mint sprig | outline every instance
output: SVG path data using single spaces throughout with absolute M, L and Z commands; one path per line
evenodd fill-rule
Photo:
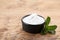
M 56 33 L 55 29 L 58 27 L 55 25 L 49 25 L 49 24 L 51 20 L 50 16 L 49 18 L 48 16 L 46 20 L 45 19 L 45 24 L 43 30 L 42 28 L 41 34 L 48 34 L 46 33 L 55 34 Z
M 45 21 L 45 26 L 48 26 L 51 20 L 51 17 L 50 19 L 49 15 Z

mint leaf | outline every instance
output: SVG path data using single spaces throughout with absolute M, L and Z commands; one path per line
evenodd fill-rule
M 49 34 L 55 34 L 57 32 L 55 31 L 48 31 Z
M 45 21 L 45 26 L 48 26 L 50 22 L 51 18 L 50 19 L 49 15 Z
M 41 32 L 42 36 L 43 35 L 47 34 L 48 31 L 44 28 Z
M 47 27 L 46 27 L 48 31 L 53 30 L 54 30 L 58 27 L 56 25 L 52 25 Z

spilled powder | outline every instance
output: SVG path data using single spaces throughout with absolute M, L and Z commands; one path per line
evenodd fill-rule
M 28 24 L 30 24 L 35 25 L 44 23 L 45 21 L 43 17 L 39 16 L 36 14 L 30 14 L 30 15 L 24 18 L 23 21 L 24 22 Z

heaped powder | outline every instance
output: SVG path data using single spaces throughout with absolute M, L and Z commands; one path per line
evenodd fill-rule
M 39 16 L 36 14 L 32 14 L 28 16 L 23 19 L 23 22 L 29 24 L 34 25 L 41 24 L 45 22 L 44 18 Z

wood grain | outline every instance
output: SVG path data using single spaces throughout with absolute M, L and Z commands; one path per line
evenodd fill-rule
M 0 0 L 0 40 L 60 40 L 60 0 Z M 30 13 L 30 12 L 33 13 L 31 12 L 35 12 L 40 15 L 42 15 L 45 19 L 48 15 L 49 16 L 51 17 L 51 21 L 50 25 L 56 24 L 57 25 L 56 34 L 54 35 L 47 34 L 47 35 L 33 34 L 28 33 L 22 30 L 22 27 L 21 18 L 26 15 Z

